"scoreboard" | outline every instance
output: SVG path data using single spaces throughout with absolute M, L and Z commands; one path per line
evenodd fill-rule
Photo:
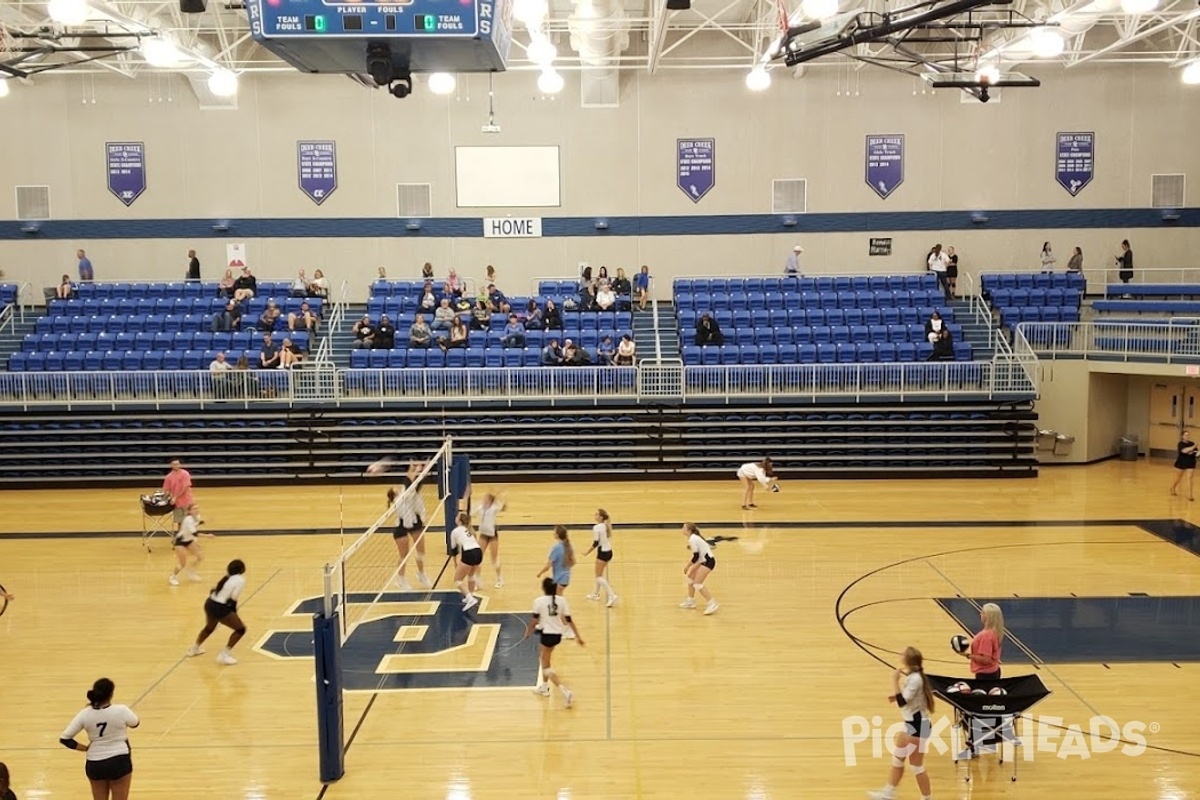
M 252 36 L 257 42 L 301 71 L 313 73 L 365 73 L 368 46 L 373 43 L 387 43 L 396 66 L 412 72 L 485 72 L 505 70 L 512 34 L 511 0 L 413 0 L 349 3 L 332 0 L 248 0 L 247 6 Z

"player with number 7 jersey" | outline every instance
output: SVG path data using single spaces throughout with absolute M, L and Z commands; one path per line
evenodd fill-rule
M 139 719 L 128 706 L 112 703 L 115 687 L 114 683 L 106 678 L 98 679 L 87 693 L 88 706 L 78 713 L 61 735 L 60 742 L 69 749 L 84 751 L 86 756 L 85 771 L 91 785 L 93 798 L 124 800 L 128 798 L 132 776 L 131 749 L 128 740 L 128 729 L 139 726 Z M 82 745 L 75 739 L 81 731 L 87 733 L 89 743 Z

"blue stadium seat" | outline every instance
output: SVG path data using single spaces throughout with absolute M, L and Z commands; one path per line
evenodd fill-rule
M 208 366 L 203 360 L 203 351 L 192 349 L 183 351 L 182 358 L 182 369 L 189 371 L 197 371 Z
M 120 369 L 127 371 L 136 371 L 142 369 L 142 353 L 132 350 L 125 350 L 121 355 Z
M 883 362 L 893 362 L 897 361 L 897 352 L 896 345 L 892 343 L 882 343 L 876 345 L 876 352 L 878 361 Z
M 163 356 L 162 369 L 169 371 L 177 371 L 183 369 L 183 351 L 179 350 L 168 350 L 163 352 Z
M 9 359 L 8 368 L 9 372 L 24 372 L 29 370 L 29 359 L 30 353 L 24 352 L 16 352 L 11 355 Z
M 833 344 L 824 344 L 818 343 L 816 347 L 817 363 L 835 363 L 837 359 L 837 347 Z
M 853 326 L 849 328 L 849 341 L 853 343 L 866 343 L 871 341 L 871 329 L 866 326 L 858 325 L 860 326 Z
M 122 353 L 117 351 L 107 351 L 102 353 L 101 360 L 100 369 L 111 372 L 122 370 Z
M 811 330 L 813 341 L 818 344 L 830 344 L 833 340 L 832 331 L 830 327 L 821 325 L 823 326 L 812 326 Z
M 896 347 L 897 361 L 904 362 L 912 362 L 917 360 L 917 348 L 912 342 L 897 342 Z
M 84 370 L 84 354 L 79 351 L 69 351 L 65 353 L 59 353 L 62 357 L 62 362 L 59 368 L 64 371 L 78 372 Z
M 764 364 L 776 364 L 780 363 L 780 357 L 779 348 L 775 345 L 760 345 L 758 349 L 758 362 Z
M 160 351 L 141 351 L 142 370 L 155 371 L 163 370 L 164 358 L 164 352 Z
M 839 342 L 835 344 L 836 360 L 841 363 L 853 363 L 856 359 L 857 350 L 854 344 L 847 342 Z
M 701 364 L 701 347 L 694 345 L 685 345 L 682 349 L 682 356 L 684 364 L 688 366 L 697 366 Z

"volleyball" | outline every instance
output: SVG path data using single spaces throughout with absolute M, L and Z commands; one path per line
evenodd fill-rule
M 781 490 L 778 484 L 772 484 L 771 489 L 771 491 L 775 493 L 779 493 Z
M 999 696 L 1006 695 L 1007 691 L 1001 687 L 993 687 L 986 693 L 993 696 Z
M 966 636 L 962 635 L 956 635 L 951 637 L 950 641 L 950 645 L 955 652 L 961 654 L 968 652 L 970 644 L 970 642 Z

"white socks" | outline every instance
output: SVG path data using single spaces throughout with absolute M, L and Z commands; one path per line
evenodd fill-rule
M 615 594 L 615 593 L 606 577 L 598 577 L 595 579 L 596 587 L 596 594 L 599 595 L 602 588 L 608 598 L 612 598 Z

